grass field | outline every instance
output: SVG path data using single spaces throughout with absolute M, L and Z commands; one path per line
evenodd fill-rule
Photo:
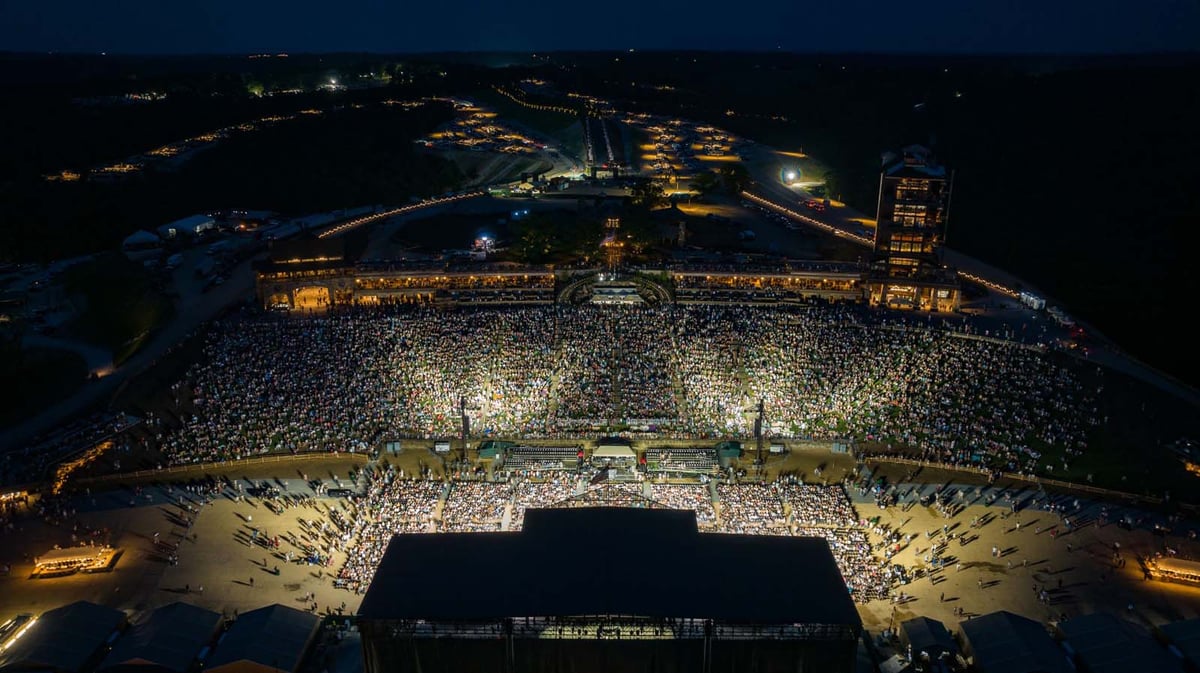
M 1068 457 L 1068 469 L 1062 467 L 1063 447 L 1038 447 L 1056 466 L 1054 472 L 1046 476 L 1124 491 L 1160 496 L 1166 491 L 1172 492 L 1177 500 L 1200 501 L 1200 479 L 1190 473 L 1164 445 L 1196 431 L 1195 410 L 1184 401 L 1149 385 L 1108 370 L 1101 377 L 1085 365 L 1084 385 L 1093 390 L 1102 389 L 1099 409 L 1103 422 L 1092 433 L 1081 457 Z
M 114 397 L 112 404 L 114 408 L 135 408 L 135 413 L 149 411 L 162 414 L 164 409 L 166 390 L 176 382 L 184 379 L 187 369 L 193 364 L 203 360 L 204 329 L 195 334 L 158 359 L 153 366 L 131 379 L 120 388 Z
M 1195 410 L 1184 401 L 1125 375 L 1107 371 L 1102 374 L 1086 362 L 1066 362 L 1067 366 L 1077 375 L 1083 388 L 1097 395 L 1098 424 L 1087 432 L 1086 446 L 1070 447 L 1049 444 L 1037 438 L 1027 437 L 1022 442 L 1041 455 L 1037 476 L 1089 486 L 1159 498 L 1169 493 L 1173 502 L 1200 503 L 1200 478 L 1189 472 L 1166 444 L 1196 431 Z M 952 479 L 960 479 L 964 473 L 951 471 Z M 993 468 L 1009 471 L 1007 466 L 994 464 Z M 867 443 L 875 450 L 884 447 Z M 1074 449 L 1078 456 L 1068 452 L 1068 448 Z
M 69 327 L 71 334 L 85 341 L 100 345 L 113 351 L 113 363 L 118 365 L 136 352 L 147 339 L 151 332 L 167 322 L 174 314 L 173 304 L 156 286 L 153 278 L 142 266 L 129 260 L 119 253 L 109 253 L 98 256 L 92 261 L 72 267 L 66 274 L 65 284 L 68 292 L 81 307 L 81 314 Z

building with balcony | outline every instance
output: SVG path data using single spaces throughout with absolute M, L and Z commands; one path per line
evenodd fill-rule
M 945 240 L 953 178 L 953 174 L 938 162 L 927 148 L 912 144 L 898 153 L 884 154 L 881 173 L 875 238 L 871 266 L 868 276 L 868 295 L 872 305 L 925 311 L 954 312 L 960 305 L 961 291 L 956 271 L 945 267 L 940 250 Z

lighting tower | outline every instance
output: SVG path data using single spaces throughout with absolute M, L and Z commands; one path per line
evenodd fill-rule
M 756 409 L 757 413 L 754 428 L 756 441 L 757 459 L 757 463 L 761 470 L 763 463 L 763 429 L 765 410 L 765 399 L 761 397 Z
M 464 443 L 464 453 L 465 451 L 466 443 L 469 437 L 470 432 L 469 421 L 469 417 L 467 413 L 466 400 L 465 396 L 461 396 L 459 402 L 459 409 L 461 421 L 461 438 Z

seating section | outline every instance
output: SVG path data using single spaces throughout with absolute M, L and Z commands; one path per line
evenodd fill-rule
M 698 525 L 702 527 L 709 527 L 716 524 L 716 514 L 713 505 L 710 491 L 706 485 L 696 484 L 654 484 L 652 492 L 652 499 L 670 509 L 691 510 L 695 511 Z
M 578 447 L 540 447 L 520 446 L 509 449 L 504 459 L 502 469 L 509 472 L 560 470 L 572 470 L 578 467 Z
M 842 486 L 838 485 L 828 486 L 797 483 L 779 484 L 776 488 L 782 501 L 790 504 L 790 520 L 798 525 L 848 529 L 858 526 L 856 515 Z
M 758 533 L 770 528 L 779 528 L 784 526 L 784 512 L 782 504 L 776 492 L 758 485 L 740 484 L 719 484 L 716 489 L 721 507 L 721 518 L 725 532 L 738 533 Z
M 651 448 L 646 451 L 646 460 L 650 471 L 711 473 L 715 471 L 718 464 L 716 451 L 712 449 L 698 448 Z
M 444 504 L 442 512 L 442 530 L 448 532 L 477 532 L 500 531 L 503 517 L 511 499 L 511 492 L 508 484 L 483 482 L 454 482 Z

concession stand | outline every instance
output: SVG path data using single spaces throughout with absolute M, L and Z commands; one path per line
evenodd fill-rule
M 1152 578 L 1161 581 L 1182 583 L 1200 587 L 1200 561 L 1182 559 L 1174 557 L 1149 558 L 1146 563 L 1147 571 Z
M 108 570 L 116 560 L 117 550 L 106 546 L 77 546 L 75 547 L 53 549 L 35 558 L 34 576 L 39 577 L 73 573 L 78 571 L 89 572 L 96 572 Z

